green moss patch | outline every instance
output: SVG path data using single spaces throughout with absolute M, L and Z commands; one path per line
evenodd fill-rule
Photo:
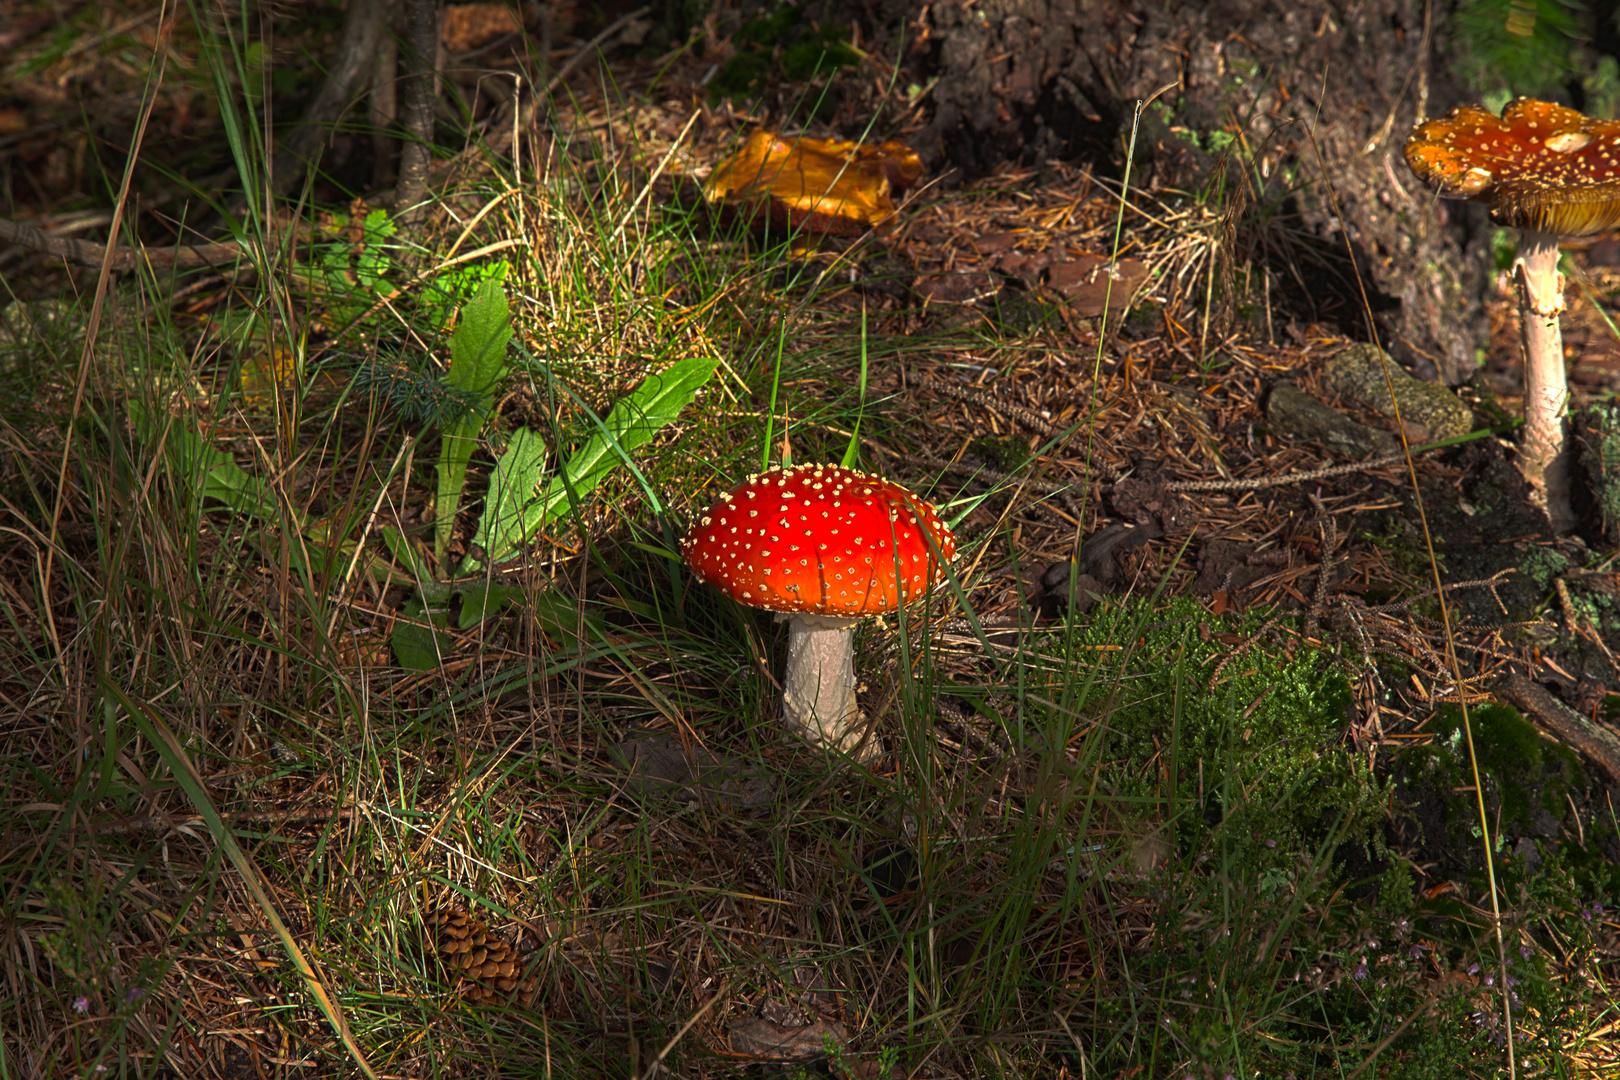
M 1564 848 L 1570 830 L 1584 835 L 1594 857 L 1602 862 L 1600 844 L 1605 834 L 1598 814 L 1578 831 L 1564 823 L 1587 802 L 1588 778 L 1577 755 L 1544 737 L 1512 707 L 1485 704 L 1469 709 L 1475 757 L 1478 763 L 1487 817 L 1493 823 L 1495 854 L 1507 868 L 1526 872 L 1552 848 Z M 1430 722 L 1435 742 L 1402 750 L 1391 762 L 1401 820 L 1396 827 L 1397 837 L 1416 845 L 1424 862 L 1435 864 L 1434 875 L 1461 878 L 1482 873 L 1484 858 L 1478 807 L 1461 711 L 1449 706 Z M 1574 864 L 1583 861 L 1582 851 L 1569 850 L 1566 857 Z
M 1291 876 L 1301 850 L 1313 850 L 1336 828 L 1340 840 L 1370 839 L 1384 819 L 1385 798 L 1366 765 L 1343 741 L 1351 695 L 1348 679 L 1327 654 L 1293 645 L 1281 634 L 1243 646 L 1263 626 L 1267 612 L 1220 619 L 1189 598 L 1156 607 L 1135 601 L 1115 608 L 1075 631 L 1076 655 L 1131 641 L 1119 660 L 1102 664 L 1108 674 L 1089 685 L 1083 706 L 1106 723 L 1109 779 L 1122 796 L 1170 804 L 1180 842 L 1196 847 L 1217 833 L 1228 857 L 1279 883 Z

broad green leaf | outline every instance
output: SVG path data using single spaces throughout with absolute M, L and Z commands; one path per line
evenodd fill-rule
M 448 612 L 442 608 L 428 608 L 421 601 L 413 599 L 402 605 L 400 616 L 390 636 L 390 644 L 401 667 L 417 671 L 428 671 L 436 669 L 449 641 L 449 636 L 439 629 L 448 623 Z
M 407 574 L 421 587 L 427 587 L 436 583 L 430 566 L 412 543 L 396 526 L 388 525 L 381 528 L 381 534 L 385 544 L 392 555 L 405 569 Z
M 390 636 L 390 643 L 400 667 L 413 671 L 431 671 L 437 667 L 439 660 L 436 631 L 428 627 L 413 623 L 397 622 Z
M 521 603 L 525 592 L 521 587 L 476 581 L 455 590 L 462 600 L 457 626 L 462 630 L 470 629 L 485 619 L 501 614 L 515 603 Z
M 375 293 L 382 293 L 391 289 L 391 283 L 386 279 L 392 264 L 385 241 L 396 233 L 396 227 L 387 212 L 379 209 L 368 213 L 363 224 L 364 248 L 357 258 L 356 275 L 361 285 Z
M 452 360 L 447 382 L 477 395 L 478 407 L 443 431 L 435 503 L 435 558 L 442 567 L 453 529 L 465 476 L 478 437 L 493 404 L 495 387 L 505 372 L 504 356 L 512 331 L 508 318 L 508 304 L 501 280 L 493 279 L 485 282 L 462 310 L 460 322 L 450 340 Z
M 545 478 L 546 444 L 540 435 L 527 429 L 512 432 L 506 451 L 498 460 L 491 479 L 484 510 L 472 542 L 487 552 L 516 550 L 525 540 L 524 511 L 541 495 Z
M 674 421 L 714 374 L 716 363 L 711 359 L 695 355 L 679 362 L 661 374 L 652 375 L 630 395 L 617 403 L 605 421 L 598 421 L 598 431 L 565 463 L 561 475 L 554 475 L 542 495 L 524 508 L 521 529 L 503 546 L 485 544 L 486 560 L 493 565 L 511 555 L 515 548 L 597 486 L 618 464 L 630 462 L 630 453 L 655 438 L 662 429 Z M 457 571 L 458 577 L 475 571 L 480 564 L 468 558 Z
M 490 395 L 505 370 L 505 346 L 513 335 L 508 316 L 509 307 L 501 279 L 492 279 L 483 283 L 461 312 L 461 319 L 450 340 L 452 362 L 448 378 L 450 382 L 480 395 Z
M 508 266 L 504 262 L 492 264 L 472 262 L 454 266 L 434 276 L 424 283 L 418 304 L 420 314 L 431 326 L 446 323 L 459 302 L 471 296 L 484 283 L 490 280 L 503 281 Z
M 204 497 L 215 498 L 241 513 L 273 518 L 279 513 L 276 503 L 259 478 L 250 475 L 230 460 L 227 454 L 224 460 L 212 466 L 203 478 L 200 491 Z
M 278 520 L 282 509 L 263 481 L 237 466 L 229 454 L 207 442 L 195 431 L 175 420 L 165 438 L 166 456 L 174 476 L 188 485 L 197 497 L 218 499 L 237 512 Z M 150 437 L 144 414 L 132 406 L 138 428 Z M 290 510 L 296 524 L 302 524 L 300 515 Z
M 589 634 L 602 634 L 603 630 L 601 619 L 587 614 L 582 616 L 580 606 L 574 601 L 554 591 L 548 591 L 533 597 L 532 612 L 543 632 L 561 641 L 571 640 L 580 633 L 582 628 Z

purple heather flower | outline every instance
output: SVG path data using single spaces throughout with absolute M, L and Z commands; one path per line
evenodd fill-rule
M 1519 952 L 1522 959 L 1527 960 L 1534 954 L 1534 948 L 1528 944 L 1524 944 L 1519 947 Z
M 135 1003 L 143 999 L 146 995 L 146 990 L 139 987 L 133 987 L 125 993 L 124 998 L 125 1002 L 131 1004 Z
M 1480 970 L 1480 965 L 1477 963 L 1473 963 L 1467 970 L 1467 975 L 1472 976 L 1477 975 Z
M 1352 973 L 1352 978 L 1359 981 L 1368 976 L 1368 968 L 1365 958 L 1362 958 Z
M 82 1015 L 88 1013 L 89 1009 L 89 1002 L 86 996 L 81 995 L 73 1000 L 72 1007 L 75 1012 Z

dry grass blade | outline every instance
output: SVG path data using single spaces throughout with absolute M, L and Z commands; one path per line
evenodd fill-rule
M 260 871 L 241 846 L 213 802 L 183 746 L 162 718 L 132 700 L 122 688 L 103 676 L 100 688 L 134 720 L 148 737 L 207 824 L 215 840 L 238 871 L 239 876 L 273 930 L 322 1014 L 326 1017 L 352 1060 L 365 1076 L 375 1079 L 376 1075 L 354 1037 L 339 1005 L 281 918 Z
M 1422 489 L 1401 420 L 1388 358 L 1381 354 L 1386 389 L 1395 408 L 1395 417 L 1406 458 L 1407 471 L 1435 591 L 1444 638 L 1445 655 L 1456 687 L 1472 777 L 1502 983 L 1501 1004 L 1506 1030 L 1506 1059 L 1509 1077 L 1517 1077 L 1513 1021 L 1513 999 L 1509 989 L 1507 949 L 1502 928 L 1503 918 L 1495 868 L 1495 850 L 1467 700 L 1462 694 L 1464 678 L 1452 626 L 1452 616 Z M 1337 202 L 1332 179 L 1313 133 L 1311 144 L 1325 189 L 1341 224 L 1341 237 L 1354 267 L 1354 256 Z M 1369 299 L 1358 268 L 1356 282 L 1372 341 L 1376 344 L 1378 337 Z

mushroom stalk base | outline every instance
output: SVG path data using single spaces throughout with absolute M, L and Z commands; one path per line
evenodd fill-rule
M 799 614 L 790 616 L 787 664 L 783 682 L 783 710 L 786 723 L 809 742 L 848 752 L 858 745 L 861 735 L 855 692 L 853 632 L 857 620 Z
M 1522 235 L 1516 266 L 1521 296 L 1521 318 L 1524 353 L 1524 395 L 1525 429 L 1517 466 L 1537 495 L 1555 532 L 1568 533 L 1575 524 L 1570 499 L 1570 483 L 1566 436 L 1567 383 L 1559 318 L 1563 308 L 1563 283 L 1557 269 L 1559 256 L 1556 236 L 1527 230 Z

